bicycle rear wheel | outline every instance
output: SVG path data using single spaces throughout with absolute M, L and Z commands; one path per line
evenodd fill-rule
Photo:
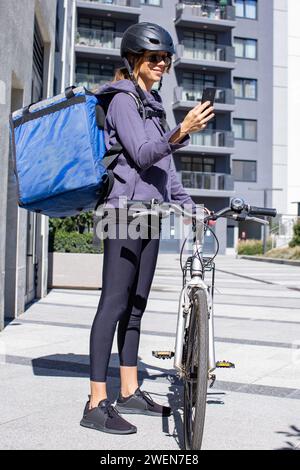
M 192 296 L 192 304 L 190 316 L 190 321 L 186 333 L 186 339 L 184 347 L 185 353 L 185 367 L 186 375 L 184 381 L 184 441 L 186 450 L 200 450 L 201 448 L 205 418 L 207 391 L 208 373 L 208 351 L 209 347 L 208 320 L 208 311 L 207 300 L 205 292 L 200 289 L 196 289 Z

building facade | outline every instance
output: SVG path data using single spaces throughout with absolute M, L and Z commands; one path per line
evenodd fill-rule
M 201 100 L 202 92 L 205 87 L 215 87 L 217 91 L 215 104 L 216 116 L 204 132 L 191 135 L 191 146 L 175 153 L 175 162 L 179 178 L 196 203 L 200 203 L 214 211 L 225 207 L 233 196 L 243 196 L 250 204 L 262 206 L 264 202 L 264 189 L 268 189 L 267 205 L 277 207 L 280 214 L 287 213 L 287 135 L 277 109 L 286 109 L 283 101 L 287 91 L 287 76 L 284 72 L 287 62 L 287 43 L 283 38 L 287 37 L 287 2 L 282 0 L 235 0 L 73 0 L 71 10 L 76 17 L 71 21 L 75 38 L 73 56 L 75 84 L 92 89 L 112 78 L 115 69 L 122 64 L 119 53 L 122 36 L 127 27 L 137 22 L 148 21 L 160 24 L 169 31 L 175 42 L 176 52 L 171 73 L 165 77 L 161 93 L 171 128 L 182 121 L 186 113 Z M 236 245 L 237 240 L 244 231 L 247 238 L 261 238 L 261 225 L 250 223 L 236 225 L 233 221 L 219 220 L 215 230 L 220 242 L 220 252 L 225 253 Z M 214 238 L 206 240 L 207 251 L 214 251 Z M 276 193 L 270 190 L 275 186 L 282 191 Z
M 34 299 L 44 296 L 47 292 L 48 225 L 48 218 L 34 214 L 18 208 L 16 189 L 10 150 L 9 127 L 9 114 L 19 108 L 53 94 L 54 59 L 55 51 L 56 0 L 22 0 L 22 14 L 20 14 L 20 0 L 0 0 L 0 133 L 1 137 L 0 146 L 1 159 L 0 184 L 0 215 L 1 219 L 0 230 L 0 329 L 3 328 L 5 320 L 13 319 L 23 312 L 26 305 Z
M 298 23 L 298 19 L 300 14 L 300 2 L 296 0 L 287 0 L 285 6 L 287 10 L 288 3 L 288 116 L 287 120 L 288 126 L 288 190 L 288 215 L 300 217 L 300 181 L 299 177 L 300 171 L 300 165 L 298 135 L 298 115 L 300 104 L 300 89 L 299 85 L 300 63 L 300 31 Z

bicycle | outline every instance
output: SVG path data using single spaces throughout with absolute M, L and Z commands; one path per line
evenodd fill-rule
M 182 261 L 183 249 L 187 239 L 183 243 L 180 255 L 180 263 L 183 276 L 183 286 L 179 297 L 179 301 L 175 347 L 175 351 L 153 351 L 153 356 L 160 359 L 170 359 L 174 356 L 174 367 L 178 376 L 184 383 L 184 404 L 183 409 L 184 443 L 185 450 L 201 450 L 205 418 L 207 389 L 213 387 L 216 379 L 215 370 L 219 368 L 231 368 L 235 365 L 226 361 L 215 361 L 213 305 L 215 278 L 215 265 L 214 260 L 218 254 L 219 246 L 217 236 L 211 231 L 217 242 L 217 250 L 213 257 L 203 257 L 204 234 L 209 228 L 209 223 L 223 217 L 237 221 L 252 221 L 262 224 L 270 224 L 267 220 L 261 219 L 255 216 L 276 217 L 277 213 L 276 209 L 253 207 L 247 204 L 240 198 L 233 198 L 229 206 L 215 213 L 211 213 L 205 216 L 198 216 L 187 212 L 180 206 L 170 203 L 163 203 L 159 204 L 154 200 L 149 202 L 141 201 L 128 201 L 128 207 L 132 209 L 137 203 L 141 203 L 146 210 L 136 208 L 136 212 L 132 213 L 134 217 L 151 214 L 166 217 L 173 211 L 192 218 L 193 246 L 192 253 L 183 266 Z M 212 274 L 211 283 L 205 283 L 205 274 L 209 270 Z

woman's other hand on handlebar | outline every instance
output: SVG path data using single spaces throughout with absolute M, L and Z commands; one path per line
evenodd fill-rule
M 186 226 L 187 225 L 191 224 L 192 220 L 192 218 L 190 217 L 185 217 L 187 216 L 183 217 L 183 222 Z M 208 226 L 212 227 L 215 226 L 216 222 L 216 221 L 211 220 L 208 222 Z M 208 214 L 206 215 L 212 215 L 213 213 L 213 211 L 211 211 L 208 209 L 204 207 L 204 211 Z

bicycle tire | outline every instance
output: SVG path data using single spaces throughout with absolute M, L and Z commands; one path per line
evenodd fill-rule
M 207 300 L 205 292 L 200 289 L 196 289 L 192 296 L 192 302 L 189 325 L 187 329 L 185 349 L 186 353 L 186 360 L 185 367 L 186 375 L 184 381 L 184 444 L 186 450 L 200 450 L 202 443 L 205 418 L 208 380 L 208 352 L 209 346 L 208 323 L 208 311 Z

